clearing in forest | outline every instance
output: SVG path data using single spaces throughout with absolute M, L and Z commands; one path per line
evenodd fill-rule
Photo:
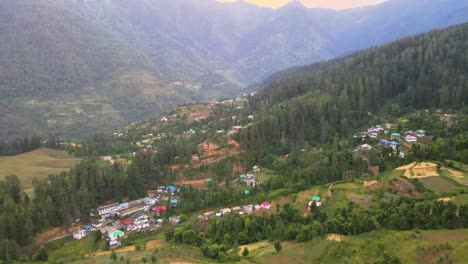
M 0 156 L 0 181 L 9 175 L 17 175 L 21 181 L 23 190 L 32 188 L 32 181 L 34 178 L 43 179 L 52 174 L 58 174 L 75 166 L 81 160 L 65 151 L 47 148 L 42 148 L 14 156 Z

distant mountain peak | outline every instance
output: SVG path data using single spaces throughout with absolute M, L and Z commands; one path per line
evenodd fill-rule
M 282 7 L 282 9 L 287 8 L 299 8 L 303 9 L 308 8 L 299 0 L 293 0 L 291 1 Z

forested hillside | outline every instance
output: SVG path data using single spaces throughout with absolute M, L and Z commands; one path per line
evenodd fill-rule
M 465 74 L 468 70 L 468 23 L 446 29 L 408 38 L 380 47 L 358 52 L 346 57 L 293 70 L 277 75 L 283 78 L 268 83 L 266 88 L 250 100 L 252 107 L 257 110 L 260 121 L 240 135 L 248 149 L 261 153 L 270 145 L 283 146 L 289 149 L 295 145 L 301 146 L 305 143 L 323 143 L 332 136 L 345 136 L 376 117 L 376 113 L 383 114 L 400 115 L 411 109 L 439 108 L 446 109 L 460 109 L 468 104 L 468 79 Z
M 168 198 L 153 202 L 168 209 L 163 216 L 149 210 L 144 213 L 163 222 L 158 229 L 144 233 L 122 228 L 127 234 L 118 241 L 136 246 L 163 235 L 173 252 L 185 246 L 195 248 L 204 261 L 238 261 L 241 257 L 236 253 L 239 246 L 265 240 L 306 242 L 330 233 L 352 236 L 371 231 L 404 230 L 421 229 L 468 228 L 468 206 L 465 198 L 468 185 L 468 123 L 466 105 L 468 98 L 466 73 L 468 65 L 467 48 L 468 24 L 409 38 L 380 47 L 356 53 L 343 58 L 306 67 L 282 74 L 282 80 L 274 79 L 258 96 L 248 95 L 209 104 L 185 105 L 145 122 L 134 123 L 109 135 L 98 135 L 80 142 L 60 142 L 52 137 L 46 142 L 54 147 L 61 147 L 78 156 L 85 156 L 84 160 L 70 171 L 32 182 L 32 193 L 25 193 L 19 177 L 12 175 L 0 182 L 0 261 L 46 261 L 50 252 L 51 261 L 67 263 L 78 259 L 93 262 L 94 253 L 109 249 L 96 224 L 102 222 L 92 209 L 111 203 L 124 203 L 147 197 L 149 191 L 163 194 Z M 70 235 L 68 228 L 95 224 L 93 235 L 81 240 L 92 245 L 89 249 L 64 251 L 63 247 L 80 243 L 71 239 L 36 245 L 34 237 L 60 226 Z M 380 144 L 380 139 L 389 138 L 391 134 L 382 132 L 380 138 L 368 138 L 368 126 L 391 123 L 391 133 L 426 129 L 414 143 L 400 141 L 401 147 Z M 0 152 L 10 155 L 36 148 L 43 142 L 39 136 L 0 144 Z M 243 214 L 232 213 L 228 216 L 203 215 L 206 211 L 243 206 Z M 399 259 L 381 247 L 378 258 Z M 113 214 L 104 226 L 118 225 L 119 214 Z M 352 135 L 366 128 L 365 138 Z M 169 223 L 171 216 L 179 216 L 180 223 Z M 166 186 L 173 186 L 178 192 L 169 195 Z M 411 169 L 393 170 L 412 162 Z M 372 145 L 365 151 L 360 147 L 365 141 Z M 315 195 L 320 201 L 320 206 L 312 201 Z M 428 170 L 432 175 L 416 175 Z M 250 176 L 254 181 L 241 179 Z M 256 205 L 264 208 L 253 211 Z M 176 197 L 176 206 L 171 202 Z

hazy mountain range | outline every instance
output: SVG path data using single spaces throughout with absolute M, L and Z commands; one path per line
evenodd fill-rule
M 49 131 L 73 137 L 111 128 L 133 120 L 144 118 L 180 103 L 215 97 L 231 96 L 242 92 L 245 87 L 261 80 L 278 70 L 297 65 L 302 65 L 343 55 L 355 50 L 381 44 L 405 36 L 466 21 L 468 20 L 468 0 L 390 0 L 379 5 L 341 11 L 306 8 L 296 1 L 278 9 L 263 8 L 243 2 L 221 3 L 211 0 L 43 0 L 2 0 L 0 4 L 0 109 L 0 137 Z

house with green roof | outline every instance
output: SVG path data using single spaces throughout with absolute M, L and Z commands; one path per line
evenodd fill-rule
M 310 199 L 313 201 L 317 202 L 321 200 L 322 199 L 318 196 L 314 196 Z
M 417 133 L 417 137 L 424 137 L 426 132 L 427 131 L 421 130 L 417 130 L 416 133 Z
M 397 133 L 393 133 L 392 132 L 391 137 L 392 140 L 399 139 L 401 138 L 401 134 Z
M 123 236 L 124 236 L 124 232 L 120 230 L 116 230 L 113 232 L 109 233 L 109 239 L 111 240 L 115 240 Z

